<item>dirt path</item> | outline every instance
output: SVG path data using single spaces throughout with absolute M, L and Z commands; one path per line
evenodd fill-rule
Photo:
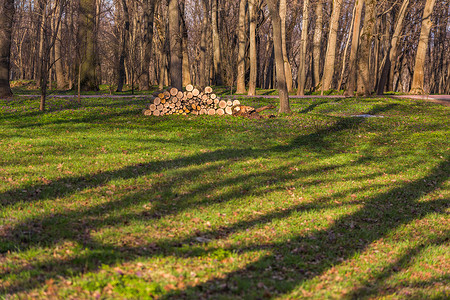
M 402 95 L 398 96 L 392 96 L 392 98 L 403 99 L 409 99 L 422 100 L 431 102 L 441 104 L 445 106 L 450 106 L 450 95 L 405 95 Z

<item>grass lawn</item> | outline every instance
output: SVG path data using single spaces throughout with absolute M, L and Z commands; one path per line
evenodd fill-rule
M 146 117 L 141 114 L 146 99 L 84 99 L 81 107 L 69 99 L 49 99 L 47 113 L 38 113 L 39 99 L 19 98 L 0 102 L 0 299 L 32 298 L 97 299 L 177 299 L 250 299 L 349 298 L 437 299 L 450 297 L 449 279 L 450 261 L 449 232 L 450 108 L 418 101 L 383 99 L 346 99 L 292 100 L 293 114 L 263 121 L 229 117 L 189 116 Z M 245 104 L 261 106 L 276 100 L 248 99 Z M 378 115 L 374 118 L 351 117 L 359 114 Z

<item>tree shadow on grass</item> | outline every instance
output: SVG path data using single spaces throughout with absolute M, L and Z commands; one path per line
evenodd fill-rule
M 126 224 L 130 219 L 143 218 L 148 221 L 171 215 L 196 206 L 200 202 L 191 200 L 205 192 L 217 190 L 221 187 L 232 186 L 236 189 L 204 201 L 201 205 L 210 205 L 244 197 L 241 192 L 243 187 L 256 196 L 262 196 L 277 187 L 270 186 L 266 189 L 257 189 L 252 186 L 260 186 L 273 179 L 273 173 L 285 175 L 276 179 L 287 184 L 298 176 L 305 176 L 338 168 L 345 165 L 335 165 L 290 175 L 287 166 L 216 181 L 194 189 L 177 200 L 179 206 L 170 209 L 165 202 L 155 202 L 155 208 L 150 212 L 138 215 L 128 214 L 121 218 L 112 217 L 106 220 L 96 217 L 111 211 L 122 210 L 149 200 L 145 195 L 153 195 L 162 191 L 171 196 L 171 181 L 184 180 L 189 175 L 197 177 L 215 167 L 206 164 L 231 159 L 239 160 L 259 157 L 264 154 L 290 151 L 300 146 L 308 147 L 317 142 L 322 146 L 326 145 L 324 138 L 329 134 L 357 126 L 362 120 L 353 120 L 306 137 L 301 137 L 288 146 L 279 146 L 268 149 L 221 150 L 177 159 L 127 167 L 119 170 L 80 177 L 64 178 L 46 185 L 31 185 L 24 189 L 40 193 L 23 195 L 23 188 L 8 191 L 0 195 L 0 199 L 10 198 L 0 204 L 7 206 L 23 201 L 47 200 L 71 195 L 90 188 L 99 187 L 115 179 L 128 179 L 169 170 L 179 170 L 175 177 L 162 183 L 160 187 L 128 195 L 115 202 L 90 208 L 86 210 L 80 209 L 65 213 L 37 217 L 7 230 L 10 241 L 2 251 L 23 251 L 68 240 L 74 241 L 89 248 L 90 252 L 70 260 L 55 259 L 34 264 L 35 269 L 48 271 L 48 275 L 38 278 L 34 281 L 26 280 L 20 281 L 9 287 L 9 292 L 27 291 L 44 283 L 45 279 L 82 273 L 96 270 L 103 264 L 109 264 L 141 257 L 163 256 L 176 252 L 183 257 L 195 255 L 176 250 L 182 245 L 195 243 L 195 237 L 206 235 L 214 239 L 219 239 L 245 229 L 277 219 L 282 219 L 294 212 L 328 208 L 334 205 L 327 203 L 316 203 L 296 206 L 286 211 L 270 213 L 252 220 L 195 233 L 182 239 L 172 238 L 142 245 L 120 247 L 100 244 L 90 238 L 89 231 L 110 224 Z M 205 289 L 212 295 L 228 294 L 233 296 L 244 292 L 233 287 L 235 279 L 243 283 L 253 286 L 263 280 L 268 291 L 275 293 L 289 292 L 306 279 L 313 277 L 352 255 L 373 241 L 399 226 L 442 207 L 441 202 L 420 204 L 414 202 L 424 190 L 418 185 L 424 180 L 434 180 L 435 184 L 433 188 L 427 187 L 424 192 L 430 192 L 439 187 L 448 175 L 448 160 L 425 178 L 369 200 L 361 211 L 338 220 L 331 228 L 306 236 L 295 239 L 289 244 L 271 243 L 231 249 L 241 253 L 258 249 L 262 247 L 278 254 L 268 257 L 238 272 L 229 274 L 226 280 L 214 280 L 201 286 L 187 289 L 182 295 L 204 295 Z M 391 205 L 390 198 L 398 194 L 407 195 L 405 202 L 407 210 L 413 207 L 422 212 L 422 215 L 403 214 L 402 206 L 395 203 Z M 265 269 L 269 264 L 276 273 L 286 273 L 292 280 L 280 289 L 277 283 Z M 291 254 L 293 247 L 304 245 L 313 245 L 327 254 L 320 257 L 314 256 L 317 252 L 313 249 L 306 249 L 306 258 Z M 183 168 L 195 165 L 203 166 L 195 172 L 182 170 Z M 21 269 L 1 274 L 21 274 Z M 379 222 L 387 223 L 382 231 L 379 227 Z M 410 188 L 418 189 L 416 193 L 410 194 Z M 31 229 L 36 232 L 28 232 L 28 236 L 21 234 Z M 330 242 L 337 242 L 334 246 L 328 249 Z M 344 242 L 338 244 L 336 237 Z M 314 267 L 309 267 L 308 262 L 312 262 Z M 253 179 L 255 184 L 247 186 Z M 245 279 L 249 273 L 253 278 Z M 174 297 L 182 294 L 169 294 Z M 225 290 L 221 287 L 225 284 Z
M 360 210 L 337 220 L 333 225 L 326 229 L 313 232 L 309 235 L 300 236 L 285 243 L 270 243 L 263 245 L 259 244 L 249 248 L 234 248 L 241 253 L 253 250 L 263 249 L 270 250 L 271 254 L 235 272 L 230 273 L 224 278 L 211 280 L 205 283 L 179 291 L 175 291 L 164 296 L 164 299 L 183 298 L 201 299 L 206 298 L 214 299 L 219 298 L 246 298 L 257 299 L 290 293 L 305 282 L 322 274 L 368 248 L 371 243 L 385 236 L 402 225 L 422 218 L 433 213 L 443 213 L 448 206 L 448 199 L 437 200 L 432 202 L 417 202 L 421 197 L 438 189 L 448 180 L 450 172 L 450 161 L 447 159 L 430 172 L 428 176 L 424 177 L 383 194 L 378 195 L 366 201 L 364 207 Z M 434 183 L 425 186 L 423 182 Z M 448 236 L 438 238 L 447 240 Z M 411 255 L 418 255 L 413 250 Z

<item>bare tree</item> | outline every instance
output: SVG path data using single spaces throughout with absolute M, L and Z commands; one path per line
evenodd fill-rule
M 403 26 L 407 9 L 407 8 L 411 0 L 403 0 L 397 19 L 395 26 L 394 32 L 391 40 L 384 64 L 382 66 L 382 70 L 380 78 L 378 83 L 377 94 L 382 95 L 383 94 L 389 79 L 389 75 L 391 68 L 392 62 L 396 61 L 397 55 L 398 43 Z
M 416 57 L 415 61 L 414 72 L 410 94 L 420 94 L 424 93 L 424 66 L 428 47 L 428 43 L 430 31 L 432 26 L 432 22 L 431 18 L 434 6 L 435 6 L 436 0 L 428 0 L 426 1 L 422 20 L 422 24 L 419 42 L 417 49 Z
M 331 89 L 333 77 L 334 76 L 335 64 L 336 53 L 337 35 L 339 20 L 342 4 L 342 0 L 333 0 L 333 6 L 328 37 L 328 42 L 324 66 L 324 70 L 322 82 L 322 94 L 327 90 Z
M 14 6 L 14 0 L 1 0 L 0 3 L 0 97 L 10 96 L 12 95 L 9 82 L 10 76 L 10 57 L 11 45 L 12 27 L 14 16 L 15 11 Z
M 176 0 L 169 0 L 169 24 L 170 46 L 170 75 L 171 85 L 177 89 L 182 90 L 182 59 L 181 38 L 180 25 L 179 14 L 180 16 L 178 1 Z
M 252 96 L 256 94 L 257 72 L 257 52 L 256 43 L 257 11 L 257 0 L 248 0 L 249 4 L 249 9 L 250 25 L 249 27 L 250 31 L 249 35 L 250 39 L 250 54 L 249 52 L 250 60 L 250 71 L 249 86 L 248 95 Z
M 140 90 L 145 90 L 149 89 L 150 85 L 150 77 L 149 70 L 152 50 L 153 40 L 154 14 L 155 8 L 155 4 L 156 0 L 143 0 L 143 36 L 143 40 L 144 54 L 142 62 L 142 67 L 139 85 Z
M 285 75 L 283 55 L 282 48 L 281 26 L 280 9 L 280 0 L 274 0 L 272 1 L 268 1 L 267 4 L 270 14 L 272 20 L 273 34 L 273 40 L 275 57 L 276 69 L 277 87 L 279 92 L 280 104 L 279 113 L 291 113 L 289 101 L 289 96 L 286 83 L 286 79 Z
M 305 84 L 306 78 L 306 60 L 307 40 L 308 34 L 309 4 L 309 0 L 304 0 L 303 7 L 303 15 L 302 30 L 300 47 L 299 64 L 298 86 L 297 95 L 304 95 Z
M 79 11 L 78 30 L 79 52 L 79 80 L 80 90 L 98 90 L 97 73 L 97 34 L 96 36 L 97 23 L 96 10 L 97 6 L 96 0 L 80 0 Z
M 245 22 L 246 8 L 247 0 L 240 0 L 239 11 L 238 39 L 239 40 L 238 59 L 237 66 L 238 64 L 237 75 L 237 93 L 246 93 L 245 80 L 245 50 L 246 46 L 245 29 Z
M 357 67 L 357 94 L 367 96 L 371 94 L 373 90 L 372 82 L 372 74 L 370 70 L 370 62 L 371 56 L 370 56 L 373 38 L 373 33 L 374 27 L 376 20 L 376 0 L 365 0 L 365 15 L 364 19 L 363 32 L 361 36 L 361 43 L 358 60 Z
M 317 0 L 316 8 L 315 12 L 316 14 L 316 18 L 314 34 L 313 39 L 313 76 L 314 82 L 313 84 L 315 88 L 318 88 L 320 84 L 320 77 L 321 79 L 320 70 L 321 52 L 321 48 L 323 24 L 323 7 L 322 0 Z

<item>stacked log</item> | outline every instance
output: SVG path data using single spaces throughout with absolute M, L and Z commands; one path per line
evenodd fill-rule
M 180 91 L 176 88 L 172 88 L 166 91 L 156 94 L 152 101 L 144 111 L 144 114 L 150 116 L 150 115 L 159 116 L 170 115 L 174 114 L 181 115 L 193 114 L 198 115 L 232 115 L 233 112 L 232 107 L 240 104 L 239 100 L 222 100 L 214 93 L 212 87 L 207 87 L 202 91 L 191 85 L 186 86 L 186 91 Z

